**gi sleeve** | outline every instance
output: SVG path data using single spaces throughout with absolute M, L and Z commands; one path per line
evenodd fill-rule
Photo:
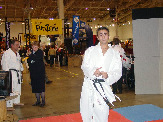
M 20 64 L 21 68 L 21 71 L 25 70 L 24 69 L 22 63 Z
M 108 73 L 108 79 L 107 77 L 106 82 L 110 85 L 111 85 L 116 82 L 121 78 L 122 74 L 122 63 L 120 55 L 118 52 L 115 52 L 115 56 L 114 56 L 112 65 L 110 71 L 106 72 Z
M 8 55 L 6 54 L 8 53 L 4 53 L 2 57 L 1 63 L 2 67 L 2 70 L 7 71 L 9 71 L 9 65 L 10 61 L 9 63 L 10 59 L 10 56 Z
M 96 71 L 97 67 L 94 67 L 93 62 L 91 59 L 91 55 L 92 57 L 91 52 L 91 48 L 90 48 L 86 50 L 84 56 L 81 67 L 82 71 L 83 70 L 85 77 L 87 77 L 91 79 L 94 79 L 95 77 L 94 72 Z

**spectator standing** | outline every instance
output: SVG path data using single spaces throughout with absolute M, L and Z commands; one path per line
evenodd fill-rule
M 54 63 L 54 59 L 56 55 L 56 50 L 55 50 L 53 45 L 51 45 L 51 49 L 50 47 L 48 54 L 50 57 L 50 67 L 52 67 Z
M 32 93 L 35 93 L 37 101 L 32 105 L 34 106 L 38 106 L 42 107 L 45 106 L 45 65 L 43 61 L 43 52 L 40 48 L 39 50 L 39 43 L 38 41 L 34 41 L 32 45 L 32 50 L 33 48 L 32 52 L 30 52 L 28 53 L 29 57 L 27 61 L 29 65 L 30 76 L 31 78 Z M 42 104 L 40 101 L 40 95 L 42 99 Z

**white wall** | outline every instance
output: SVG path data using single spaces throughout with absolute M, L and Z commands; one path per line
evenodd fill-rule
M 18 34 L 21 33 L 25 33 L 25 25 L 21 24 L 23 23 L 17 22 L 11 22 L 10 25 L 10 38 L 14 37 L 18 37 Z M 5 28 L 5 24 L 3 23 L 4 24 L 0 25 L 0 32 L 3 32 L 3 36 L 7 35 L 6 34 Z
M 134 42 L 133 40 L 134 46 L 134 54 L 135 58 L 134 63 L 135 70 L 134 68 L 135 76 L 135 93 L 138 94 L 163 94 L 163 78 L 162 74 L 163 72 L 163 49 L 162 51 L 163 44 L 162 39 L 163 41 L 163 19 L 161 18 L 153 18 L 149 19 L 141 19 L 133 20 L 133 36 Z
M 126 40 L 130 38 L 133 38 L 132 29 L 132 25 L 131 21 L 129 25 L 129 23 L 127 23 L 124 25 L 119 26 L 118 29 L 118 33 L 119 39 L 123 41 L 124 43 L 125 41 Z M 93 35 L 96 35 L 96 31 L 99 25 L 100 26 L 105 26 L 109 28 L 110 33 L 110 37 L 109 41 L 112 41 L 114 37 L 116 34 L 116 27 L 109 24 L 107 24 L 103 22 L 104 23 L 97 22 L 93 22 L 88 24 L 92 27 Z M 99 23 L 101 24 L 98 24 Z

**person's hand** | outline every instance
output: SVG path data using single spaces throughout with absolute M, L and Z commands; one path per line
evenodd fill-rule
M 101 76 L 101 72 L 99 70 L 103 67 L 101 67 L 97 69 L 96 70 L 94 73 L 95 76 L 97 77 Z
M 25 54 L 28 56 L 33 52 L 30 51 Z
M 108 77 L 108 76 L 107 72 L 101 71 L 101 74 L 103 78 L 107 79 Z

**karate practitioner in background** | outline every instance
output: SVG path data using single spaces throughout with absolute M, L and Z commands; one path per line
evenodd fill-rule
M 1 66 L 2 64 L 2 70 L 7 71 L 11 70 L 12 78 L 12 93 L 10 93 L 10 96 L 14 96 L 17 95 L 19 96 L 14 99 L 10 100 L 7 101 L 7 107 L 13 107 L 13 103 L 15 105 L 25 105 L 21 103 L 20 103 L 21 87 L 21 82 L 22 78 L 21 80 L 22 75 L 23 67 L 22 65 L 20 56 L 18 52 L 18 49 L 20 45 L 19 46 L 19 41 L 14 39 L 12 40 L 10 40 L 10 48 L 4 52 L 3 56 L 2 57 Z
M 114 95 L 110 86 L 111 85 L 119 80 L 122 74 L 122 64 L 119 52 L 114 50 L 111 46 L 112 45 L 108 45 L 109 36 L 109 32 L 108 28 L 104 27 L 102 27 L 97 29 L 97 37 L 99 41 L 99 43 L 95 46 L 93 46 L 89 48 L 85 51 L 84 57 L 81 68 L 83 70 L 84 74 L 84 80 L 82 88 L 80 103 L 80 111 L 82 118 L 83 122 L 108 122 L 109 108 L 109 107 L 104 100 L 103 97 L 107 98 L 111 105 L 113 101 L 117 100 L 114 98 L 118 96 Z M 100 84 L 96 83 L 97 89 L 95 87 L 93 83 L 94 83 L 95 79 L 104 81 L 105 82 L 101 82 L 103 89 L 101 88 Z M 98 88 L 99 92 L 97 90 Z

